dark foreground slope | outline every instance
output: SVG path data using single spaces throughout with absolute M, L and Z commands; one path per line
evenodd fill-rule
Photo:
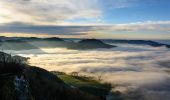
M 22 63 L 18 62 L 11 57 L 7 57 L 9 58 L 2 58 L 0 61 L 0 100 L 100 100 L 99 98 L 89 94 L 83 92 L 76 88 L 72 88 L 68 85 L 66 84 L 55 75 L 43 69 L 36 67 L 32 67 Z M 2 57 L 1 55 L 7 55 L 2 53 L 1 54 L 0 57 Z
M 74 89 L 70 87 L 61 80 L 56 76 L 45 70 L 38 68 L 34 67 L 30 67 L 29 70 L 27 70 L 25 74 L 26 78 L 29 82 L 30 86 L 30 90 L 33 98 L 36 100 L 99 100 L 99 98 L 93 96 L 86 93 L 82 92 L 79 90 L 74 88 Z

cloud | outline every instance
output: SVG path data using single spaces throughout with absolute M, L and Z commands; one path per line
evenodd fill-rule
M 62 26 L 46 25 L 33 25 L 28 23 L 24 23 L 14 22 L 15 23 L 11 23 L 0 25 L 0 33 L 23 33 L 23 35 L 28 33 L 33 34 L 42 34 L 57 35 L 74 35 L 72 36 L 77 35 L 85 35 L 89 34 L 86 32 L 93 30 L 90 26 Z
M 7 51 L 13 54 L 19 54 L 25 56 L 31 57 L 29 63 L 46 69 L 50 71 L 54 71 L 54 70 L 67 72 L 68 73 L 75 71 L 80 72 L 80 74 L 83 74 L 97 77 L 97 76 L 102 74 L 102 81 L 112 83 L 115 87 L 112 91 L 121 91 L 125 97 L 131 100 L 145 100 L 152 100 L 154 97 L 154 100 L 168 100 L 170 92 L 170 84 L 169 86 L 170 80 L 169 68 L 167 65 L 169 61 L 170 57 L 170 53 L 169 49 L 162 47 L 156 47 L 158 48 L 148 46 L 144 46 L 130 45 L 125 45 L 120 45 L 119 44 L 117 48 L 109 49 L 87 50 L 86 51 L 72 50 L 65 49 L 59 48 L 41 48 L 42 52 L 43 51 L 47 53 L 39 53 L 35 50 L 17 51 Z M 37 45 L 33 42 L 32 44 Z
M 144 31 L 142 32 L 146 31 L 155 32 L 161 32 L 159 31 L 164 32 L 170 32 L 170 26 L 169 28 L 170 24 L 170 21 L 147 21 L 143 22 L 137 22 L 133 23 L 121 24 L 116 24 L 100 27 L 98 28 L 102 30 L 115 31 L 130 32 L 140 32 Z
M 0 16 L 1 23 L 6 22 L 29 22 L 39 24 L 55 24 L 61 23 L 65 20 L 67 20 L 79 18 L 95 18 L 100 16 L 102 12 L 100 9 L 100 6 L 99 8 L 97 0 L 82 0 L 84 1 L 76 0 L 14 0 L 1 0 L 0 3 L 1 17 Z
M 130 7 L 139 4 L 153 4 L 158 2 L 151 0 L 145 0 L 141 2 L 140 0 L 106 0 L 108 1 L 102 0 L 0 0 L 0 32 L 2 36 L 5 33 L 15 34 L 19 36 L 27 34 L 32 34 L 27 36 L 38 34 L 53 35 L 59 35 L 65 37 L 72 36 L 72 37 L 76 36 L 82 38 L 137 38 L 144 39 L 149 37 L 150 38 L 153 33 L 155 36 L 151 38 L 160 39 L 170 38 L 168 35 L 170 32 L 170 21 L 152 21 L 138 22 L 123 24 L 107 24 L 107 20 L 111 20 L 111 16 L 106 20 L 105 15 L 109 14 L 110 15 L 113 10 L 107 10 L 111 7 L 116 8 L 121 8 Z
M 36 30 L 35 33 L 39 32 L 48 33 L 53 33 L 53 30 L 55 35 L 55 31 L 59 31 L 57 29 L 65 30 L 65 34 L 67 31 L 69 35 L 70 28 L 73 32 L 75 28 L 75 31 L 79 30 L 79 32 L 97 31 L 107 30 L 110 31 L 143 31 L 155 31 L 170 32 L 170 21 L 147 21 L 145 22 L 139 22 L 123 24 L 118 24 L 108 25 L 110 24 L 92 25 L 89 24 L 85 25 L 74 25 L 68 26 L 50 25 L 36 25 L 28 23 L 23 23 L 17 22 L 4 24 L 0 25 L 1 27 L 1 33 L 8 31 L 15 32 L 19 31 L 17 32 L 24 32 L 24 31 L 21 30 L 25 30 L 25 32 L 27 32 L 32 33 L 30 32 L 34 33 L 35 32 L 31 30 Z M 68 29 L 69 31 L 66 30 Z M 48 32 L 49 31 L 51 32 Z
M 97 24 L 73 25 L 38 25 L 30 23 L 25 23 L 17 22 L 2 24 L 0 26 L 0 33 L 10 33 L 17 34 L 22 33 L 24 36 L 24 32 L 26 34 L 38 35 L 43 35 L 43 34 L 51 36 L 51 35 L 70 36 L 85 36 L 86 38 L 90 37 L 99 38 L 104 38 L 99 36 L 100 34 L 103 36 L 105 36 L 105 34 L 112 34 L 112 35 L 122 33 L 122 32 L 125 33 L 121 35 L 127 35 L 130 33 L 146 33 L 149 35 L 150 33 L 155 34 L 155 38 L 158 32 L 160 34 L 159 38 L 161 38 L 161 34 L 163 38 L 167 38 L 167 36 L 163 36 L 162 34 L 169 34 L 170 32 L 170 21 L 148 21 L 144 22 L 139 22 L 123 24 L 111 24 Z M 133 35 L 139 38 L 138 34 L 135 34 Z M 120 38 L 122 37 L 120 34 L 120 36 L 116 38 Z M 106 38 L 111 38 L 112 36 L 111 37 L 108 35 L 108 37 Z M 113 37 L 114 39 L 114 36 Z

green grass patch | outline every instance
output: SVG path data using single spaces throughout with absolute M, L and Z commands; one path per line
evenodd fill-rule
M 104 96 L 108 94 L 112 87 L 111 88 L 111 84 L 106 83 L 102 83 L 96 80 L 92 77 L 80 76 L 76 76 L 70 75 L 60 72 L 52 72 L 55 74 L 62 80 L 67 84 L 68 84 L 73 87 L 78 88 L 83 91 L 86 92 L 87 92 L 94 95 L 100 96 Z

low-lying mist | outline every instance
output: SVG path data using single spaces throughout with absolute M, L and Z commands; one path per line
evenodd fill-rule
M 112 91 L 119 91 L 126 95 L 124 96 L 130 99 L 127 100 L 169 100 L 170 96 L 170 50 L 164 47 L 139 46 L 135 45 L 119 45 L 117 48 L 109 49 L 82 50 L 70 50 L 62 48 L 41 48 L 40 52 L 35 49 L 33 50 L 11 51 L 5 51 L 13 54 L 18 54 L 26 57 L 30 57 L 29 63 L 32 65 L 38 66 L 50 71 L 60 71 L 68 73 L 75 72 L 79 72 L 80 74 L 94 76 L 96 77 L 101 76 L 103 82 L 107 82 L 112 83 L 114 87 Z

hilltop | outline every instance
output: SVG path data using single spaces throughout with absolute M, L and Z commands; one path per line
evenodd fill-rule
M 71 49 L 82 49 L 80 50 L 87 49 L 92 49 L 103 48 L 107 48 L 107 49 L 115 47 L 117 47 L 112 45 L 107 44 L 100 40 L 96 39 L 84 39 L 82 40 L 81 40 L 78 42 L 69 46 L 68 48 Z

